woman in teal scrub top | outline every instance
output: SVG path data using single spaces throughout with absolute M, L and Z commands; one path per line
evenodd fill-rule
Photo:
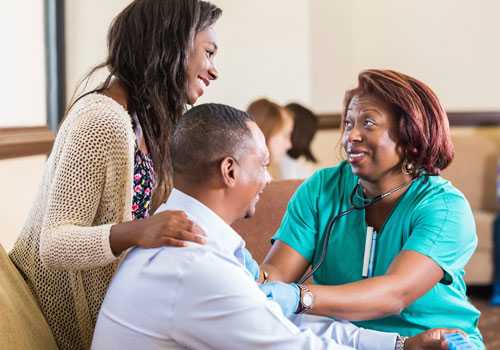
M 342 122 L 342 145 L 347 158 L 337 166 L 319 171 L 301 185 L 290 202 L 270 252 L 261 267 L 269 281 L 260 286 L 266 294 L 287 310 L 296 310 L 353 321 L 359 326 L 376 330 L 397 332 L 404 336 L 411 336 L 428 329 L 441 327 L 462 329 L 479 349 L 484 348 L 478 326 L 480 312 L 467 301 L 463 269 L 477 246 L 474 218 L 469 205 L 463 194 L 438 174 L 452 161 L 453 152 L 447 116 L 435 93 L 425 84 L 401 73 L 385 70 L 366 70 L 358 76 L 358 87 L 346 93 Z M 333 225 L 324 261 L 313 275 L 315 284 L 307 285 L 309 291 L 294 283 L 320 259 L 327 226 L 334 216 L 354 206 L 361 207 L 383 193 L 389 195 L 364 209 L 355 210 L 337 219 Z

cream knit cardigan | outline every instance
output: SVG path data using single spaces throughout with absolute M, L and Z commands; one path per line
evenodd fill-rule
M 130 116 L 123 107 L 112 99 L 101 94 L 93 93 L 82 98 L 72 107 L 60 129 L 45 167 L 43 179 L 33 207 L 10 256 L 29 284 L 51 328 L 60 349 L 89 349 L 97 315 L 118 260 L 113 254 L 110 247 L 110 229 L 113 224 L 131 220 L 132 195 L 135 139 Z

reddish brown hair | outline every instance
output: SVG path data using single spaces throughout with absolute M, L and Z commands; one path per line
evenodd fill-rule
M 432 175 L 437 175 L 450 164 L 454 155 L 454 149 L 451 141 L 448 117 L 436 94 L 424 83 L 414 78 L 392 70 L 378 70 L 372 69 L 361 72 L 358 77 L 358 85 L 355 89 L 347 91 L 344 98 L 344 106 L 342 120 L 345 120 L 347 109 L 351 100 L 355 96 L 371 96 L 386 104 L 396 116 L 398 128 L 395 132 L 397 136 L 397 144 L 401 148 L 403 159 L 414 166 L 415 172 L 422 169 Z M 342 131 L 344 131 L 344 123 L 342 123 Z

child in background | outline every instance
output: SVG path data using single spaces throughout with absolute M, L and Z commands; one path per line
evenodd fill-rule
M 292 146 L 282 160 L 280 164 L 281 179 L 303 179 L 309 177 L 314 171 L 314 164 L 318 162 L 311 150 L 311 144 L 318 128 L 318 118 L 312 111 L 297 103 L 290 103 L 284 107 L 294 117 L 294 126 L 291 137 Z
M 292 147 L 291 137 L 293 126 L 293 118 L 287 110 L 276 103 L 267 99 L 263 98 L 255 101 L 250 104 L 247 111 L 255 120 L 257 124 L 262 131 L 266 139 L 266 143 L 270 153 L 270 165 L 268 170 L 274 179 L 282 179 L 281 175 L 279 165 L 286 153 Z

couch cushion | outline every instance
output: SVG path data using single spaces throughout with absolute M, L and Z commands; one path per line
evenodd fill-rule
M 463 192 L 473 209 L 489 210 L 493 212 L 497 209 L 496 196 L 496 169 L 500 146 L 500 132 L 499 128 L 489 128 L 485 127 L 475 128 L 452 128 L 452 139 L 455 149 L 455 156 L 449 167 L 443 171 L 443 177 L 451 181 L 457 188 Z
M 464 279 L 468 285 L 487 285 L 491 284 L 493 273 L 492 253 L 490 251 L 478 248 L 465 268 L 465 274 Z
M 496 213 L 482 210 L 475 210 L 473 211 L 476 224 L 478 240 L 478 247 L 465 268 L 465 281 L 469 284 L 478 284 L 485 285 L 491 283 L 493 276 L 493 224 L 495 219 Z
M 36 350 L 45 350 L 58 349 L 49 327 L 40 310 L 30 290 L 21 275 L 13 264 L 2 246 L 0 244 L 0 349 L 5 350 L 21 350 L 25 349 Z
M 289 200 L 302 180 L 286 180 L 284 181 L 272 181 L 266 188 L 262 194 L 256 208 L 256 213 L 252 218 L 239 220 L 233 226 L 246 242 L 247 247 L 257 261 L 261 263 L 263 259 L 271 247 L 270 240 L 279 226 Z
M 474 217 L 476 225 L 476 229 L 478 238 L 478 250 L 481 249 L 481 250 L 493 252 L 493 226 L 496 215 L 496 212 L 492 212 L 483 210 L 473 210 Z

